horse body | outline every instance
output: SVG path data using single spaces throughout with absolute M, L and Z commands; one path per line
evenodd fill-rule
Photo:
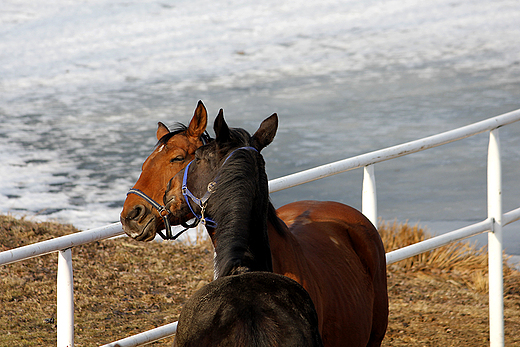
M 234 148 L 253 145 L 258 130 L 250 141 L 246 141 L 247 136 L 243 136 L 242 129 L 234 129 L 231 133 L 234 137 L 232 148 L 220 149 L 218 134 L 215 142 L 196 151 L 195 155 L 196 167 L 204 165 L 213 168 L 197 187 L 199 196 L 204 194 L 206 185 L 216 175 L 214 182 L 218 182 L 214 197 L 208 199 L 207 214 L 213 216 L 217 214 L 235 220 L 233 213 L 218 213 L 211 202 L 217 201 L 231 211 L 239 209 L 253 213 L 258 210 L 265 211 L 260 214 L 267 218 L 267 230 L 273 270 L 297 281 L 307 290 L 317 311 L 320 332 L 325 346 L 380 346 L 386 330 L 388 315 L 388 302 L 386 284 L 386 265 L 383 245 L 375 227 L 358 211 L 341 203 L 306 201 L 286 205 L 279 210 L 279 216 L 289 223 L 288 228 L 278 216 L 270 202 L 253 205 L 247 202 L 259 199 L 259 192 L 243 188 L 258 180 L 258 171 L 263 171 L 263 159 L 259 170 L 245 169 L 243 161 L 233 167 L 225 156 Z M 182 172 L 173 178 L 165 195 L 165 200 L 175 223 L 181 223 L 190 213 L 189 202 L 181 197 L 186 183 L 181 184 L 180 177 L 192 172 L 186 167 L 186 174 Z M 209 229 L 217 254 L 216 268 L 221 276 L 229 274 L 220 263 L 226 258 L 220 254 L 228 247 L 220 242 L 223 237 L 238 243 L 249 238 L 248 234 L 223 232 L 217 226 L 216 230 Z M 219 195 L 219 189 L 228 192 L 229 187 L 237 175 L 222 183 L 219 175 L 224 176 L 224 170 L 242 171 L 237 188 L 231 200 L 226 194 Z M 234 230 L 239 228 L 238 224 L 247 229 L 251 220 L 236 218 Z M 257 184 L 262 187 L 262 191 L 267 191 L 267 178 Z M 240 150 L 241 156 L 255 156 L 245 150 Z M 213 146 L 212 156 L 208 154 L 208 146 Z M 239 264 L 246 257 L 239 261 L 233 259 L 232 264 Z M 215 173 L 215 167 L 220 167 L 220 175 Z M 248 247 L 243 247 L 245 256 Z
M 272 271 L 272 260 L 268 236 L 268 214 L 271 208 L 263 159 L 259 152 L 273 140 L 277 125 L 276 114 L 264 121 L 257 132 L 252 137 L 244 131 L 230 132 L 221 112 L 215 122 L 216 141 L 197 150 L 194 162 L 173 178 L 165 198 L 166 205 L 173 215 L 181 219 L 191 211 L 198 216 L 194 209 L 200 208 L 200 218 L 205 221 L 205 213 L 211 217 L 214 229 L 211 235 L 217 255 L 215 262 L 218 278 L 195 294 L 182 309 L 174 346 L 322 346 L 317 315 L 313 302 L 304 288 L 292 279 L 266 271 Z M 240 147 L 233 146 L 241 139 L 249 139 L 247 146 Z M 190 198 L 196 206 L 188 206 Z M 211 198 L 203 199 L 196 197 L 205 195 Z M 184 195 L 185 200 L 179 200 L 180 194 Z

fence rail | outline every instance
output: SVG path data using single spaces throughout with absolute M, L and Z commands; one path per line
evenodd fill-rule
M 466 126 L 432 136 L 364 154 L 313 168 L 269 181 L 269 190 L 271 193 L 334 175 L 344 172 L 400 157 L 443 145 L 504 126 L 516 122 L 520 120 L 520 109 Z
M 396 250 L 386 254 L 387 264 L 395 262 L 483 232 L 488 232 L 489 281 L 490 285 L 489 295 L 490 333 L 490 347 L 504 346 L 502 248 L 502 227 L 513 222 L 520 220 L 520 208 L 502 214 L 502 191 L 499 128 L 520 120 L 520 109 L 463 127 L 414 141 L 331 163 L 269 181 L 269 192 L 274 192 L 358 168 L 364 167 L 364 175 L 362 193 L 362 212 L 377 226 L 377 199 L 374 168 L 374 164 L 446 144 L 488 131 L 490 132 L 488 155 L 488 215 L 485 220 L 445 234 Z M 58 252 L 58 263 L 57 294 L 60 299 L 57 303 L 57 346 L 61 347 L 74 345 L 74 314 L 72 265 L 71 248 L 84 244 L 117 236 L 124 234 L 120 222 L 109 225 L 5 251 L 0 253 L 0 265 L 5 265 L 54 252 Z M 176 331 L 177 321 L 103 346 L 114 346 L 127 347 L 145 344 L 173 335 Z

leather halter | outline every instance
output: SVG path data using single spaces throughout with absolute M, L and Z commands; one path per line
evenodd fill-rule
M 133 188 L 128 191 L 127 196 L 130 194 L 133 194 L 137 195 L 145 200 L 149 203 L 157 210 L 159 214 L 162 218 L 164 223 L 166 235 L 159 231 L 156 232 L 161 236 L 161 238 L 165 240 L 173 240 L 177 239 L 180 235 L 190 228 L 194 227 L 198 224 L 198 220 L 194 225 L 191 226 L 184 224 L 185 229 L 172 236 L 171 226 L 168 219 L 168 216 L 171 212 L 163 206 L 156 202 L 151 198 L 143 192 L 138 189 Z
M 219 175 L 216 176 L 215 179 L 208 184 L 207 189 L 202 198 L 198 198 L 188 189 L 187 184 L 187 178 L 190 165 L 194 161 L 192 161 L 185 167 L 184 172 L 182 186 L 182 193 L 190 210 L 197 220 L 202 224 L 208 227 L 215 228 L 217 227 L 217 223 L 211 219 L 204 216 L 207 205 L 207 202 L 211 195 L 215 190 L 218 181 Z M 256 148 L 249 146 L 245 146 L 236 149 L 231 152 L 224 161 L 223 166 L 224 166 L 228 159 L 237 151 L 242 149 L 258 151 Z M 188 197 L 202 210 L 200 215 L 195 212 L 190 203 Z

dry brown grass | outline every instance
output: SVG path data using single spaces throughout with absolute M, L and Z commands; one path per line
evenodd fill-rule
M 473 243 L 461 241 L 388 265 L 388 279 L 390 310 L 389 325 L 383 346 L 489 346 L 487 251 L 485 247 L 479 248 Z M 505 340 L 507 346 L 520 346 L 520 338 L 517 333 L 520 328 L 520 273 L 508 266 L 505 258 L 504 263 L 504 294 Z M 387 252 L 430 238 L 430 234 L 417 225 L 400 224 L 395 223 L 383 223 L 379 230 Z
M 177 243 L 142 243 L 126 238 L 118 238 L 76 247 L 72 250 L 74 271 L 75 325 L 75 346 L 97 346 L 177 320 L 182 304 L 194 291 L 210 281 L 212 277 L 211 261 L 212 257 L 208 244 L 191 245 L 187 246 Z M 2 315 L 0 322 L 0 346 L 56 346 L 56 286 L 57 256 L 55 253 L 0 267 L 0 311 Z M 8 216 L 0 216 L 1 251 L 78 231 L 72 227 L 53 223 L 33 223 Z M 172 338 L 163 340 L 160 344 L 171 345 Z
M 459 241 L 406 259 L 399 262 L 398 266 L 404 270 L 421 270 L 431 268 L 435 268 L 450 271 L 456 270 L 469 271 L 482 270 L 487 268 L 487 252 L 485 247 L 479 248 L 474 244 L 464 241 Z M 417 225 L 411 226 L 406 223 L 400 223 L 394 222 L 393 224 L 387 223 L 382 223 L 379 231 L 384 243 L 386 252 L 392 251 L 427 239 L 432 236 Z
M 466 285 L 481 293 L 488 293 L 488 269 L 487 246 L 478 248 L 476 244 L 463 240 L 403 260 L 389 266 L 389 271 L 398 271 L 413 272 L 422 271 L 449 278 L 456 277 Z M 386 223 L 382 222 L 379 231 L 387 252 L 425 240 L 431 237 L 429 233 L 417 225 L 412 226 L 406 223 Z M 504 289 L 506 293 L 518 290 L 519 272 L 508 266 L 508 257 L 504 255 Z
M 212 248 L 206 241 L 192 240 L 192 246 L 173 242 L 165 243 L 142 243 L 126 238 L 118 238 L 73 248 L 75 304 L 75 346 L 97 346 L 177 320 L 182 305 L 190 295 L 212 278 Z M 487 283 L 487 263 L 484 251 L 462 242 L 456 246 L 446 246 L 446 256 L 440 251 L 434 251 L 389 266 L 388 277 L 390 304 L 390 322 L 383 346 L 486 346 L 488 332 L 486 287 Z M 51 346 L 56 344 L 56 283 L 57 255 L 51 254 L 23 262 L 0 267 L 0 346 Z M 21 219 L 0 215 L 1 251 L 74 232 L 74 227 L 52 223 L 34 223 Z M 505 267 L 505 287 L 506 345 L 520 345 L 520 279 L 518 272 Z M 380 230 L 388 251 L 428 237 L 427 232 L 416 226 L 394 224 L 384 224 Z M 153 344 L 157 346 L 171 345 L 172 337 Z

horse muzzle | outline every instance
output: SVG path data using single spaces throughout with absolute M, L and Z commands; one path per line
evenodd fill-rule
M 141 204 L 137 204 L 131 208 L 129 212 L 123 211 L 120 216 L 120 220 L 124 231 L 127 235 L 138 241 L 149 241 L 155 238 L 156 230 L 161 227 L 158 219 L 147 207 Z

